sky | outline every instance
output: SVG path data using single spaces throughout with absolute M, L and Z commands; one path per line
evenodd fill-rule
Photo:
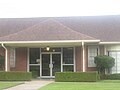
M 105 15 L 120 15 L 120 0 L 0 0 L 0 18 L 15 18 L 38 17 L 54 17 L 71 16 L 88 16 Z

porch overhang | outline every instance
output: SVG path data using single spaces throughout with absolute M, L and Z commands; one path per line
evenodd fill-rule
M 57 41 L 4 41 L 0 42 L 0 43 L 6 45 L 4 46 L 17 47 L 43 47 L 48 46 L 55 47 L 70 46 L 81 46 L 82 44 L 82 42 L 87 43 L 98 43 L 101 41 L 99 40 L 61 40 Z
M 120 42 L 100 42 L 100 44 L 111 44 L 109 45 L 116 44 L 120 44 Z

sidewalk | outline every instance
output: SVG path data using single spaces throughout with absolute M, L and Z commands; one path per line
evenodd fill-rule
M 6 90 L 36 90 L 43 86 L 44 86 L 55 81 L 51 80 L 31 80 L 33 81 L 24 82 L 26 83 L 13 87 L 12 87 L 8 89 L 3 89 Z

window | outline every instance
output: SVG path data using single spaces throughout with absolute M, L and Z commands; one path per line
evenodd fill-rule
M 15 59 L 15 48 L 10 48 L 10 67 L 13 68 L 15 67 L 16 60 Z
M 94 57 L 98 55 L 99 54 L 99 50 L 98 46 L 88 46 L 88 67 L 96 67 L 96 66 L 94 62 Z
M 29 67 L 30 69 L 30 73 L 31 71 L 33 75 L 31 75 L 35 78 L 40 76 L 40 66 L 31 66 Z
M 61 48 L 57 48 L 49 47 L 49 50 L 48 50 L 45 48 L 41 48 L 41 52 L 61 52 Z
M 73 47 L 66 47 L 68 48 L 63 48 L 63 71 L 74 71 L 74 52 Z
M 110 56 L 114 58 L 115 60 L 115 64 L 111 71 L 113 73 L 120 73 L 120 52 L 118 51 L 108 51 L 108 56 Z
M 74 68 L 73 70 L 74 66 L 72 65 L 64 65 L 63 67 L 63 71 L 66 72 L 66 71 L 69 72 L 69 71 L 74 72 Z
M 29 59 L 30 59 L 29 63 L 32 64 L 39 64 L 40 62 L 40 49 L 38 48 L 30 48 L 29 51 Z
M 63 48 L 63 64 L 73 64 L 73 48 Z

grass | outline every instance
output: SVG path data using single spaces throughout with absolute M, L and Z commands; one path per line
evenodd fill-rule
M 21 84 L 22 83 L 16 82 L 0 82 L 0 90 L 1 90 L 11 87 Z
M 102 80 L 104 81 L 94 82 L 55 82 L 43 87 L 37 90 L 118 90 L 120 87 L 120 80 Z

